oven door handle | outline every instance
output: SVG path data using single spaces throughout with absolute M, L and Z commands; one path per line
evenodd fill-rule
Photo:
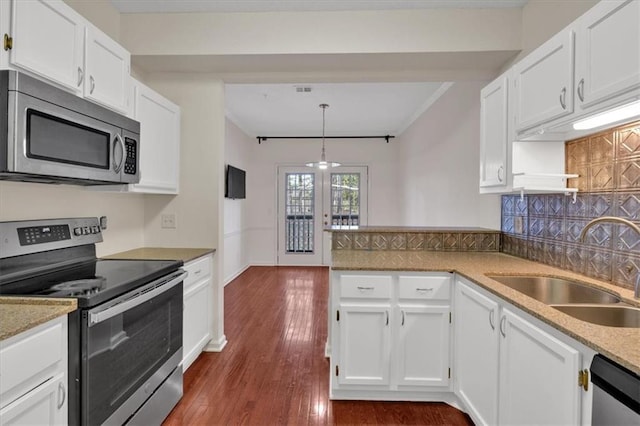
M 91 327 L 133 308 L 169 290 L 182 282 L 187 277 L 188 273 L 183 271 L 178 276 L 170 277 L 167 282 L 167 278 L 163 278 L 133 291 L 137 294 L 103 310 L 89 313 L 88 326 Z M 146 287 L 151 289 L 146 291 L 142 290 Z

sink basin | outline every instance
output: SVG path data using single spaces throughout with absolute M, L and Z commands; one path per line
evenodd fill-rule
M 587 286 L 575 281 L 565 279 L 539 276 L 509 276 L 489 275 L 487 276 L 501 283 L 526 295 L 549 305 L 558 304 L 572 304 L 576 303 L 587 304 L 607 304 L 621 302 L 618 297 L 605 291 Z
M 556 309 L 580 320 L 600 325 L 614 327 L 627 327 L 640 328 L 640 308 L 619 305 L 611 306 L 607 306 L 597 305 L 593 306 L 577 305 L 562 305 L 560 306 L 552 306 Z

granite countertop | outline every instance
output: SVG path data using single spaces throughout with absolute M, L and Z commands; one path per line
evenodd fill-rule
M 441 271 L 456 272 L 517 307 L 568 335 L 580 342 L 640 375 L 640 328 L 629 328 L 609 327 L 588 323 L 574 318 L 485 276 L 488 275 L 527 275 L 534 274 L 575 279 L 587 285 L 600 288 L 619 295 L 623 302 L 640 308 L 640 301 L 633 298 L 633 291 L 568 271 L 501 253 L 402 251 L 333 250 L 333 270 L 406 271 Z
M 77 309 L 77 303 L 76 299 L 47 298 L 29 297 L 6 297 L 0 297 L 0 340 L 6 339 L 60 316 L 65 315 Z
M 205 255 L 213 253 L 217 250 L 213 248 L 171 248 L 149 247 L 144 247 L 127 251 L 104 256 L 103 259 L 122 259 L 145 260 L 181 260 L 186 263 Z
M 394 226 L 332 226 L 324 228 L 324 231 L 333 232 L 351 232 L 374 233 L 441 233 L 453 233 L 457 232 L 472 233 L 500 233 L 500 231 L 487 228 L 475 227 L 416 227 Z

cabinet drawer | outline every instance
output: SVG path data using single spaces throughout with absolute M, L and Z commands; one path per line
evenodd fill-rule
M 0 343 L 0 402 L 0 406 L 4 406 L 52 377 L 58 371 L 63 371 L 66 367 L 64 360 L 63 348 L 66 347 L 66 316 L 41 325 L 33 329 L 8 339 Z
M 425 299 L 446 300 L 450 299 L 450 283 L 451 279 L 450 275 L 437 275 L 433 276 L 399 276 L 399 298 L 404 299 Z
M 391 276 L 354 275 L 343 275 L 340 279 L 340 296 L 343 298 L 364 298 L 387 299 L 391 298 L 392 280 Z
M 212 269 L 211 260 L 211 256 L 207 256 L 200 258 L 186 264 L 182 267 L 189 273 L 183 284 L 185 289 L 190 286 L 201 280 L 210 276 Z

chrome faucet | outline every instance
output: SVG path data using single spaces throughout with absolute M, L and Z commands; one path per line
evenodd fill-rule
M 638 225 L 631 221 L 623 218 L 611 216 L 604 216 L 592 220 L 586 224 L 580 234 L 579 239 L 582 242 L 584 242 L 584 238 L 589 229 L 596 224 L 604 222 L 620 223 L 626 225 L 636 232 L 640 237 L 640 228 Z M 640 271 L 638 271 L 634 291 L 634 298 L 640 299 Z

